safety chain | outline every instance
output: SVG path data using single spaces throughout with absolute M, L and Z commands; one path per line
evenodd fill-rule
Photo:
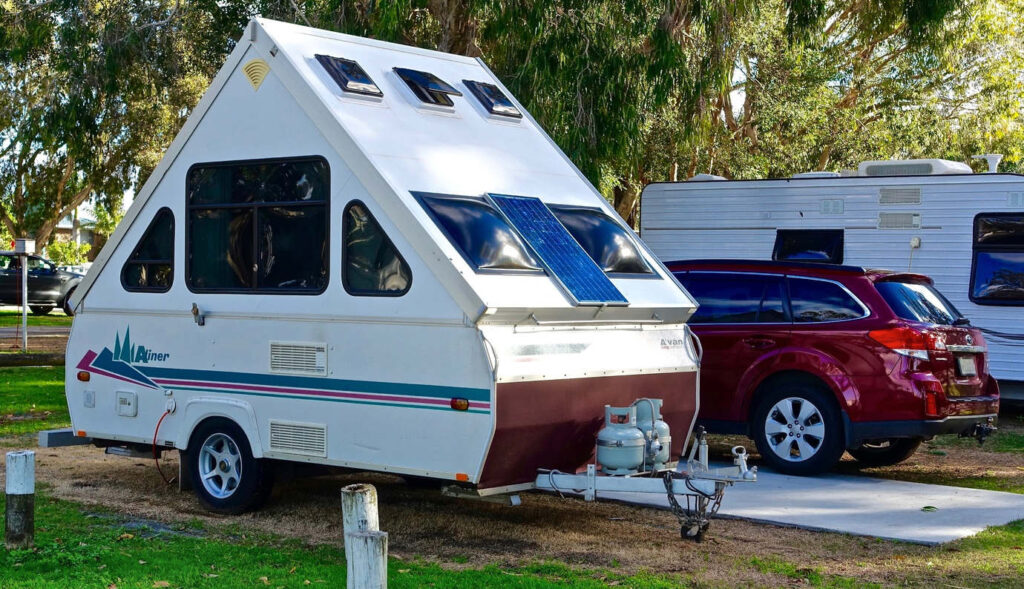
M 671 470 L 664 473 L 663 479 L 670 508 L 680 523 L 682 535 L 700 541 L 709 525 L 711 516 L 718 512 L 724 495 L 725 483 L 716 483 L 714 495 L 708 495 L 686 484 L 695 492 L 682 495 L 686 498 L 686 507 L 680 505 L 673 488 L 673 482 L 675 478 Z

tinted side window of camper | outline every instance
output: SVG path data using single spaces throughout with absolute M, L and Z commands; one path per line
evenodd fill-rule
M 411 281 L 411 272 L 407 264 L 375 219 L 362 202 L 355 201 L 349 204 L 345 210 L 343 217 L 343 284 L 347 292 L 354 295 L 384 295 L 399 296 L 408 291 Z
M 241 292 L 291 294 L 314 294 L 324 291 L 328 282 L 328 223 L 329 167 L 322 157 L 197 164 L 190 169 L 187 180 L 186 282 L 191 290 L 198 292 Z
M 700 305 L 690 321 L 692 323 L 787 323 L 788 319 L 783 300 L 783 283 L 781 277 L 763 276 L 728 276 L 723 274 L 705 273 L 690 273 L 688 274 L 677 274 L 677 278 Z
M 970 289 L 970 299 L 977 304 L 1024 306 L 1024 215 L 1013 213 L 984 213 L 976 216 L 974 224 L 973 259 Z
M 840 285 L 829 281 L 793 278 L 789 278 L 789 282 L 791 309 L 794 322 L 800 323 L 840 321 L 861 318 L 867 316 L 868 312 L 855 298 Z
M 777 235 L 772 256 L 772 260 L 783 261 L 797 261 L 841 264 L 843 260 L 844 242 L 844 230 L 789 230 L 779 229 Z
M 599 267 L 607 273 L 636 274 L 653 274 L 652 270 L 643 257 L 639 248 L 628 232 L 601 211 L 595 209 L 553 206 L 549 207 L 559 220 Z
M 158 211 L 123 267 L 121 275 L 122 285 L 126 290 L 144 292 L 166 292 L 172 286 L 173 276 L 174 219 L 171 209 L 165 207 Z
M 469 264 L 479 271 L 520 271 L 543 272 L 537 260 L 528 250 L 524 242 L 497 210 L 481 198 L 457 197 L 417 193 L 417 197 L 439 227 L 460 252 Z

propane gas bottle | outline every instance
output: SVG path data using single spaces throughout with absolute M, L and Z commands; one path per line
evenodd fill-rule
M 627 475 L 636 474 L 643 463 L 646 444 L 646 436 L 637 426 L 637 412 L 635 406 L 625 407 L 613 407 L 605 405 L 605 425 L 597 434 L 597 461 L 605 474 L 616 475 Z
M 662 420 L 661 408 L 663 404 L 663 399 L 642 398 L 634 401 L 633 405 L 636 409 L 637 427 L 644 433 L 647 445 L 646 452 L 646 462 L 656 470 L 663 469 L 670 458 L 671 438 L 669 425 Z

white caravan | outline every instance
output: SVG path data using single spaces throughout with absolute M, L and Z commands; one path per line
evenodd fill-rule
M 641 396 L 664 399 L 663 418 L 677 435 L 663 444 L 677 457 L 688 439 L 697 409 L 697 354 L 685 325 L 696 304 L 480 60 L 258 19 L 253 21 L 98 258 L 73 300 L 77 313 L 67 350 L 67 397 L 75 434 L 111 448 L 179 448 L 197 494 L 209 508 L 232 513 L 255 506 L 267 495 L 270 459 L 315 463 L 447 480 L 482 496 L 535 487 L 539 468 L 576 473 L 592 461 L 606 405 L 629 406 Z
M 729 182 L 711 177 L 696 181 L 649 185 L 642 194 L 641 237 L 662 260 L 703 258 L 802 259 L 917 272 L 932 277 L 938 289 L 986 335 L 991 373 L 999 379 L 1002 397 L 1024 399 L 1024 279 L 1024 175 L 994 173 L 999 158 L 989 156 L 991 173 L 974 174 L 967 164 L 941 160 L 880 161 L 863 162 L 855 173 L 805 173 L 791 178 Z

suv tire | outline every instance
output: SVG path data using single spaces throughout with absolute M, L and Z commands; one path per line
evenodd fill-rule
M 49 314 L 55 307 L 49 306 L 34 306 L 30 305 L 29 309 L 33 315 L 43 316 Z
M 61 301 L 61 306 L 65 314 L 70 317 L 74 315 L 74 310 L 70 304 L 70 298 L 77 288 L 77 285 L 70 289 L 66 294 L 62 302 Z
M 194 490 L 201 503 L 211 511 L 224 514 L 238 514 L 257 508 L 266 501 L 272 488 L 272 475 L 268 461 L 255 459 L 252 455 L 247 437 L 238 425 L 224 418 L 213 418 L 201 423 L 192 434 L 187 450 L 183 456 Z
M 875 440 L 866 442 L 857 448 L 848 451 L 863 467 L 879 467 L 895 465 L 907 459 L 915 453 L 923 441 L 923 438 L 893 438 L 895 439 Z
M 802 379 L 787 379 L 772 383 L 760 398 L 754 414 L 751 429 L 755 443 L 764 461 L 772 468 L 784 474 L 803 476 L 823 473 L 831 469 L 837 464 L 845 449 L 843 427 L 840 412 L 830 392 L 821 384 L 815 384 Z

